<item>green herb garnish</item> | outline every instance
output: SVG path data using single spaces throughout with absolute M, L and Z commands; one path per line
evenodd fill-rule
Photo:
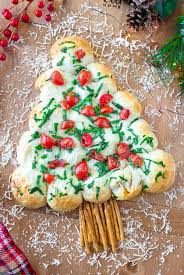
M 57 63 L 57 66 L 62 66 L 65 58 L 65 56 L 63 56 L 61 60 Z

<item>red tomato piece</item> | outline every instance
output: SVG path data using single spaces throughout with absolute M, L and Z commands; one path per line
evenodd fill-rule
M 122 160 L 127 159 L 130 155 L 130 149 L 128 144 L 123 142 L 121 142 L 117 144 L 117 148 L 116 152 L 120 159 Z
M 107 161 L 107 165 L 110 171 L 111 170 L 118 168 L 120 165 L 118 161 L 115 157 L 111 156 L 108 156 Z
M 53 169 L 57 168 L 58 167 L 65 167 L 66 166 L 66 162 L 64 160 L 60 159 L 57 159 L 52 161 L 48 164 L 48 168 Z
M 60 103 L 62 107 L 64 110 L 68 110 L 72 108 L 71 107 L 68 101 L 66 100 L 62 101 L 60 101 Z
M 47 173 L 43 175 L 43 177 L 44 181 L 45 181 L 49 184 L 51 184 L 53 181 L 55 177 L 51 174 Z
M 80 50 L 77 50 L 74 54 L 77 60 L 81 60 L 85 55 L 85 51 L 82 49 L 78 49 Z
M 97 151 L 96 150 L 92 150 L 89 155 L 89 157 L 98 161 L 102 162 L 104 159 L 103 155 L 101 153 L 97 153 Z
M 92 76 L 91 72 L 86 70 L 81 70 L 79 74 L 78 75 L 78 81 L 81 86 L 83 86 L 87 84 L 91 78 Z
M 83 107 L 83 108 L 80 113 L 87 116 L 91 117 L 92 116 L 96 116 L 96 112 L 94 108 L 95 107 L 90 106 L 87 106 Z
M 51 75 L 51 77 L 52 83 L 58 86 L 60 86 L 64 85 L 64 80 L 60 72 L 58 71 L 53 71 Z
M 115 110 L 109 106 L 105 105 L 107 106 L 101 106 L 100 109 L 101 113 L 104 114 L 108 114 L 113 112 Z
M 113 97 L 111 94 L 105 94 L 103 95 L 99 98 L 100 105 L 101 104 L 102 105 L 106 105 L 110 102 Z
M 45 134 L 42 134 L 40 137 L 40 142 L 43 148 L 48 149 L 49 149 L 56 145 L 56 141 L 51 137 Z
M 73 148 L 75 145 L 74 140 L 70 137 L 66 137 L 61 139 L 57 142 L 58 147 L 59 147 L 65 150 Z
M 84 160 L 80 162 L 75 166 L 74 171 L 76 177 L 81 180 L 85 180 L 87 179 L 89 174 L 87 162 Z
M 88 147 L 92 145 L 93 141 L 93 139 L 91 135 L 87 133 L 84 133 L 81 138 L 81 143 L 83 147 Z
M 94 120 L 94 123 L 97 127 L 102 128 L 110 128 L 111 126 L 109 119 L 104 117 L 98 117 L 98 118 Z
M 125 120 L 128 119 L 128 118 L 130 114 L 130 113 L 129 109 L 127 109 L 123 108 L 120 113 L 120 118 L 121 120 Z
M 61 129 L 64 130 L 72 128 L 75 126 L 75 122 L 71 120 L 65 120 L 67 121 L 63 121 L 61 124 Z
M 131 153 L 129 156 L 129 157 L 131 160 L 135 165 L 136 166 L 141 167 L 143 164 L 143 160 L 139 155 Z
M 68 94 L 66 98 L 66 100 L 69 104 L 72 108 L 74 106 L 78 103 L 79 99 L 78 97 L 74 95 L 75 94 L 71 92 L 71 93 Z

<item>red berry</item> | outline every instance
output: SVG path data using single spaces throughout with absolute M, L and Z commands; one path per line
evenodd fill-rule
M 57 144 L 59 147 L 65 150 L 73 148 L 75 145 L 74 141 L 73 140 L 71 137 L 67 137 L 60 139 Z
M 8 10 L 6 11 L 4 11 L 3 14 L 5 18 L 5 19 L 10 20 L 12 17 L 12 13 Z
M 75 126 L 75 122 L 71 120 L 65 120 L 67 121 L 63 121 L 61 124 L 61 129 L 64 130 L 72 128 Z
M 96 115 L 96 111 L 95 111 L 94 107 L 90 106 L 87 106 L 83 107 L 83 108 L 80 113 L 86 116 L 90 116 L 88 117 L 95 116 Z
M 47 173 L 45 174 L 44 174 L 43 178 L 48 184 L 52 183 L 55 177 L 51 174 Z
M 72 107 L 76 105 L 78 103 L 79 99 L 78 97 L 74 95 L 75 94 L 71 92 L 71 93 L 68 94 L 66 98 L 67 101 L 70 105 Z
M 45 16 L 45 20 L 46 22 L 50 22 L 52 18 L 50 14 L 46 14 Z
M 87 133 L 84 133 L 81 138 L 81 143 L 83 147 L 88 147 L 92 145 L 93 141 L 93 139 L 91 135 Z
M 92 76 L 90 71 L 85 70 L 81 70 L 79 74 L 78 75 L 78 81 L 81 86 L 83 86 L 87 84 L 91 78 L 91 76 Z
M 111 126 L 109 119 L 104 117 L 98 117 L 98 118 L 94 120 L 94 123 L 97 127 L 102 128 L 110 128 Z
M 20 0 L 12 0 L 12 4 L 17 5 L 19 1 Z
M 101 153 L 97 153 L 97 151 L 96 150 L 92 150 L 89 155 L 89 157 L 98 161 L 102 162 L 104 159 L 103 155 Z
M 18 26 L 19 22 L 16 18 L 13 18 L 10 23 L 11 26 L 16 27 Z
M 66 161 L 65 161 L 61 159 L 57 159 L 52 161 L 48 164 L 48 168 L 53 169 L 57 168 L 58 167 L 65 167 L 66 165 Z
M 64 110 L 68 110 L 72 108 L 71 107 L 68 101 L 64 100 L 65 101 L 61 101 L 60 103 L 62 107 Z
M 58 86 L 60 86 L 64 85 L 64 80 L 60 72 L 58 71 L 53 71 L 51 75 L 51 79 L 52 83 Z
M 54 8 L 53 4 L 48 4 L 47 7 L 48 11 L 50 11 L 50 12 L 54 10 Z
M 13 34 L 11 39 L 14 41 L 18 41 L 19 40 L 19 36 L 18 33 L 15 33 Z
M 85 180 L 87 179 L 89 174 L 88 169 L 87 162 L 84 160 L 80 162 L 75 166 L 74 171 L 76 177 L 80 180 Z
M 3 9 L 2 12 L 3 16 L 6 12 L 9 12 L 9 10 L 7 9 Z
M 28 23 L 30 19 L 29 15 L 26 13 L 24 13 L 21 18 L 23 22 L 24 22 Z
M 118 156 L 121 160 L 127 159 L 130 155 L 130 149 L 128 144 L 123 142 L 121 142 L 117 144 L 117 148 L 116 152 Z
M 101 113 L 104 114 L 108 114 L 113 112 L 114 111 L 113 108 L 112 108 L 109 106 L 101 106 L 100 109 Z
M 82 49 L 78 49 L 80 50 L 77 50 L 74 54 L 77 60 L 81 60 L 85 55 L 85 51 Z
M 42 11 L 38 9 L 35 11 L 35 15 L 38 17 L 41 17 L 42 15 Z
M 5 29 L 4 31 L 4 35 L 9 38 L 11 36 L 12 32 L 10 29 Z
M 51 149 L 52 147 L 56 145 L 56 144 L 55 140 L 51 137 L 45 134 L 42 134 L 40 137 L 40 142 L 43 148 L 47 149 Z
M 0 55 L 0 61 L 5 61 L 6 59 L 6 55 L 7 54 L 3 53 L 1 54 Z
M 8 41 L 6 40 L 1 40 L 0 42 L 0 46 L 4 48 L 8 45 Z
M 110 171 L 111 170 L 118 168 L 120 165 L 118 161 L 115 157 L 111 156 L 108 156 L 107 161 L 107 165 Z
M 125 120 L 128 119 L 129 115 L 130 115 L 130 111 L 127 109 L 123 108 L 120 113 L 120 118 L 121 120 Z
M 43 1 L 39 1 L 37 4 L 38 9 L 39 8 L 43 8 L 45 4 Z
M 131 153 L 129 156 L 130 160 L 134 163 L 135 166 L 140 167 L 143 165 L 143 159 L 138 155 Z
M 105 94 L 101 96 L 99 100 L 101 106 L 102 105 L 106 105 L 110 102 L 113 97 L 111 94 Z

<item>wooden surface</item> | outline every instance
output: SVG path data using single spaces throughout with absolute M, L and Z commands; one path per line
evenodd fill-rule
M 134 265 L 123 260 L 119 262 L 100 259 L 101 266 L 90 264 L 88 257 L 81 261 L 81 251 L 78 251 L 78 212 L 57 215 L 48 208 L 36 211 L 24 210 L 17 215 L 13 212 L 15 201 L 4 197 L 4 193 L 8 188 L 8 179 L 16 164 L 14 160 L 16 159 L 15 146 L 22 132 L 28 128 L 27 118 L 30 111 L 30 103 L 34 101 L 37 95 L 32 84 L 36 80 L 37 73 L 29 74 L 29 66 L 33 67 L 34 59 L 36 55 L 36 48 L 35 41 L 31 37 L 30 32 L 38 34 L 38 42 L 45 34 L 44 27 L 40 32 L 33 26 L 24 24 L 21 28 L 21 35 L 25 40 L 15 48 L 11 47 L 8 61 L 0 68 L 1 104 L 2 115 L 1 120 L 1 136 L 5 136 L 10 128 L 10 140 L 14 149 L 8 163 L 1 169 L 2 185 L 0 193 L 0 218 L 7 224 L 8 228 L 12 228 L 11 233 L 15 241 L 26 254 L 37 274 L 116 274 L 127 275 L 131 274 L 142 275 L 170 274 L 175 275 L 184 273 L 184 209 L 182 189 L 184 185 L 182 178 L 182 161 L 184 153 L 183 144 L 183 136 L 184 128 L 182 118 L 175 117 L 181 121 L 175 124 L 167 112 L 153 119 L 147 112 L 146 117 L 150 123 L 154 124 L 161 147 L 167 144 L 172 144 L 171 152 L 177 161 L 178 171 L 174 188 L 168 194 L 150 195 L 145 195 L 134 200 L 121 203 L 123 220 L 126 230 L 127 241 L 134 238 L 147 247 L 146 255 L 150 255 L 150 259 L 137 261 Z M 170 94 L 164 94 L 161 103 L 155 99 L 162 92 L 163 86 L 147 94 L 143 102 L 144 108 L 152 104 L 158 111 L 163 101 L 172 111 L 177 105 L 177 87 L 176 83 L 170 87 L 176 91 L 172 99 Z M 108 13 L 108 24 L 114 24 L 114 34 L 117 35 L 122 27 L 119 22 L 124 22 L 127 8 L 123 3 L 120 9 L 111 7 L 103 3 L 110 1 L 89 1 L 94 4 L 98 2 L 104 12 Z M 173 17 L 168 20 L 166 25 L 162 25 L 150 38 L 151 43 L 161 43 L 166 40 L 169 34 L 173 32 Z M 85 1 L 78 1 L 66 0 L 63 5 L 66 12 L 59 11 L 55 21 L 59 24 L 64 21 L 70 11 L 76 12 Z M 139 33 L 131 35 L 131 39 L 145 39 L 146 35 L 143 31 Z M 32 61 L 31 65 L 23 61 L 26 55 L 26 44 L 30 53 L 30 59 L 28 63 Z M 117 259 L 127 253 L 125 247 L 118 250 Z M 91 32 L 90 25 L 86 24 L 86 36 L 98 34 Z M 98 19 L 98 15 L 90 15 L 92 25 Z M 178 7 L 175 14 L 182 14 L 182 2 Z M 30 84 L 30 92 L 18 93 Z M 12 126 L 12 121 L 17 121 L 21 118 L 23 122 Z M 38 62 L 40 70 L 44 70 L 43 61 Z M 50 42 L 46 45 L 39 45 L 49 50 L 50 46 Z M 142 61 L 142 56 L 137 54 L 138 63 Z M 180 99 L 179 108 L 184 104 L 184 99 Z M 55 35 L 52 40 L 53 43 L 59 35 Z M 60 36 L 65 35 L 62 29 Z M 77 26 L 73 25 L 74 33 Z M 175 190 L 177 198 L 173 197 Z M 62 247 L 69 247 L 65 251 Z M 1 146 L 2 152 L 5 147 Z M 120 49 L 119 54 L 124 50 Z M 54 260 L 59 259 L 60 263 Z M 8 121 L 9 125 L 4 122 Z

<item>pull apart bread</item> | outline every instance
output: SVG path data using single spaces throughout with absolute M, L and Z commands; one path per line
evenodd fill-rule
M 136 196 L 143 190 L 147 192 L 158 192 L 165 191 L 173 184 L 175 176 L 175 164 L 171 155 L 157 148 L 158 144 L 157 138 L 146 121 L 140 118 L 142 113 L 142 106 L 135 97 L 126 90 L 118 91 L 115 79 L 111 70 L 104 65 L 95 62 L 93 51 L 87 41 L 78 37 L 67 37 L 57 41 L 51 48 L 51 54 L 53 62 L 53 67 L 41 75 L 36 81 L 36 88 L 40 90 L 40 102 L 31 112 L 29 123 L 29 130 L 22 135 L 17 150 L 18 161 L 20 165 L 14 172 L 12 178 L 12 189 L 14 196 L 19 203 L 30 208 L 39 208 L 47 204 L 56 211 L 76 209 L 85 200 L 90 202 L 101 203 L 113 198 L 119 200 L 127 200 Z

